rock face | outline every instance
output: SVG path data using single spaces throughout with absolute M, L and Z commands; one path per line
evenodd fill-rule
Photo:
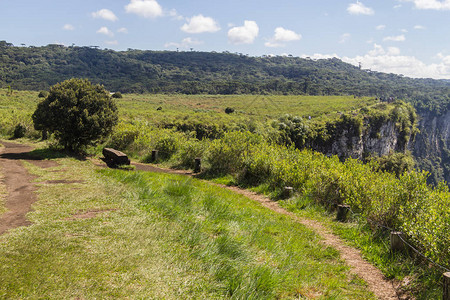
M 395 152 L 404 152 L 409 148 L 410 133 L 405 141 L 404 134 L 394 121 L 388 121 L 376 127 L 371 126 L 371 120 L 365 118 L 363 127 L 360 133 L 352 128 L 343 129 L 336 132 L 328 145 L 312 147 L 316 150 L 322 152 L 329 156 L 336 155 L 342 160 L 349 158 L 361 159 L 369 155 L 383 156 Z
M 428 111 L 419 112 L 419 123 L 418 127 L 420 132 L 416 137 L 414 143 L 410 145 L 410 149 L 417 161 L 420 168 L 431 172 L 430 178 L 429 182 L 436 183 L 443 180 L 450 182 L 450 153 L 449 148 L 450 126 L 450 110 L 443 114 L 438 114 Z

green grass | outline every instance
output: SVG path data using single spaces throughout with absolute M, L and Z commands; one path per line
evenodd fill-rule
M 347 266 L 340 260 L 336 250 L 321 246 L 319 237 L 309 230 L 286 217 L 275 214 L 244 197 L 200 181 L 180 176 L 117 170 L 95 171 L 91 163 L 70 158 L 54 158 L 61 165 L 43 170 L 32 164 L 25 164 L 29 171 L 38 176 L 38 199 L 28 216 L 34 225 L 15 229 L 0 237 L 0 299 L 58 298 L 205 299 L 225 298 L 242 299 L 284 298 L 349 299 L 374 299 L 366 289 L 365 283 L 349 274 Z M 79 183 L 63 184 L 49 184 L 45 181 L 56 180 L 83 180 Z
M 401 291 L 414 295 L 415 299 L 442 299 L 442 271 L 431 265 L 426 261 L 412 252 L 400 253 L 394 253 L 390 251 L 390 241 L 389 232 L 381 228 L 376 229 L 373 224 L 369 224 L 363 220 L 358 220 L 358 216 L 350 214 L 351 220 L 348 222 L 337 222 L 335 218 L 337 214 L 330 212 L 307 197 L 301 196 L 297 196 L 293 198 L 279 202 L 282 206 L 299 216 L 317 220 L 327 227 L 335 234 L 339 236 L 351 246 L 360 249 L 363 257 L 379 269 L 388 278 L 399 282 L 402 286 Z

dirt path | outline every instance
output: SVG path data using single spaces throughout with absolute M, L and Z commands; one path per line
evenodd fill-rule
M 247 197 L 258 202 L 263 206 L 281 214 L 289 216 L 298 222 L 313 230 L 323 238 L 323 243 L 327 246 L 334 248 L 340 252 L 340 256 L 351 268 L 351 272 L 361 278 L 367 283 L 370 290 L 375 294 L 378 299 L 388 300 L 393 299 L 408 299 L 408 296 L 400 296 L 394 287 L 393 283 L 385 278 L 379 269 L 378 269 L 363 259 L 359 250 L 346 245 L 344 241 L 337 236 L 333 234 L 319 222 L 309 219 L 301 218 L 281 207 L 277 203 L 262 195 L 240 188 L 217 184 L 217 185 Z M 165 169 L 160 168 L 150 165 L 138 163 L 133 163 L 137 170 L 177 174 L 192 176 L 193 174 L 189 172 L 177 170 Z
M 31 206 L 36 200 L 35 192 L 36 188 L 32 181 L 35 177 L 29 174 L 22 164 L 22 160 L 28 161 L 40 167 L 51 167 L 57 163 L 50 161 L 40 160 L 28 154 L 34 149 L 30 146 L 2 141 L 2 143 L 5 147 L 0 150 L 0 167 L 4 177 L 4 181 L 7 190 L 7 194 L 5 204 L 7 211 L 0 216 L 0 235 L 11 229 L 21 226 L 26 226 L 32 224 L 26 218 L 26 214 L 31 210 Z

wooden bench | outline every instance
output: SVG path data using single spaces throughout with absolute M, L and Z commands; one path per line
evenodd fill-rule
M 105 158 L 105 162 L 110 166 L 126 165 L 130 165 L 130 160 L 127 156 L 127 155 L 120 151 L 110 148 L 104 148 L 102 152 Z

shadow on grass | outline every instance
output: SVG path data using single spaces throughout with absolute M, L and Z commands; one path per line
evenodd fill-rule
M 74 158 L 80 161 L 86 161 L 86 157 L 82 154 L 77 153 L 64 150 L 49 148 L 45 148 L 41 149 L 37 149 L 30 151 L 32 152 L 25 153 L 36 160 L 56 159 L 59 158 Z

